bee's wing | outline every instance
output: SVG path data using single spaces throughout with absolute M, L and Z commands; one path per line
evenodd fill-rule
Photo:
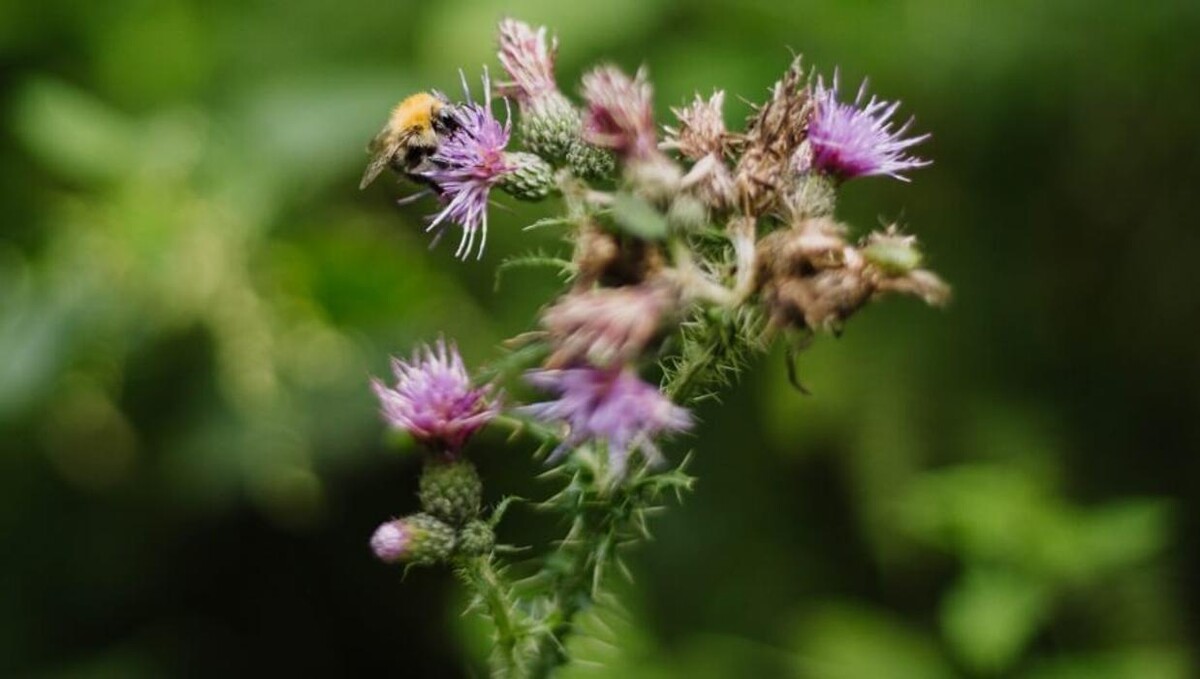
M 386 130 L 371 142 L 368 150 L 372 155 L 359 184 L 360 190 L 364 189 L 377 178 L 380 173 L 387 167 L 395 150 L 395 145 L 387 143 L 384 137 Z
M 364 189 L 377 178 L 380 173 L 388 166 L 395 154 L 399 152 L 403 145 L 403 135 L 394 135 L 389 126 L 385 126 L 370 143 L 368 148 L 371 158 L 359 184 L 360 190 Z

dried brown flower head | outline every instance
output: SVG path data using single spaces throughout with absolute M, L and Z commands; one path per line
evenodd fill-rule
M 743 152 L 735 169 L 736 200 L 739 207 L 748 214 L 761 215 L 772 210 L 779 200 L 779 193 L 793 174 L 792 157 L 805 139 L 807 124 L 813 107 L 800 56 L 796 56 L 783 78 L 772 87 L 770 99 L 758 108 L 749 121 L 745 135 Z
M 575 290 L 588 289 L 598 284 L 612 287 L 637 284 L 650 277 L 663 268 L 665 263 L 659 244 L 638 239 L 622 238 L 591 220 L 582 225 L 575 242 L 574 264 L 576 272 L 574 283 Z
M 757 282 L 762 300 L 774 326 L 839 332 L 844 321 L 871 300 L 884 293 L 893 292 L 918 296 L 930 305 L 941 305 L 949 299 L 949 287 L 931 272 L 918 268 L 921 258 L 913 237 L 901 235 L 893 229 L 869 235 L 862 248 L 846 244 L 844 227 L 828 218 L 805 220 L 793 228 L 776 231 L 759 241 Z
M 666 139 L 662 146 L 669 150 L 676 150 L 685 157 L 697 162 L 710 154 L 722 158 L 728 151 L 733 139 L 726 128 L 722 112 L 725 95 L 725 91 L 717 90 L 707 101 L 697 93 L 693 102 L 686 107 L 672 108 L 672 112 L 679 121 L 679 126 L 665 126 Z

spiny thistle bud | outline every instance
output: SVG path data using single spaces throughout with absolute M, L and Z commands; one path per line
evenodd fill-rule
M 566 98 L 560 94 L 550 98 L 540 106 L 522 115 L 519 125 L 519 130 L 524 146 L 533 152 L 558 164 L 569 162 L 570 152 L 578 144 L 581 127 L 580 114 Z
M 611 152 L 580 140 L 576 140 L 571 146 L 566 157 L 567 166 L 578 176 L 588 180 L 602 180 L 611 178 L 615 169 L 615 159 Z
M 920 268 L 924 258 L 917 245 L 915 236 L 900 234 L 894 225 L 883 232 L 869 234 L 861 251 L 867 264 L 866 270 L 876 288 L 882 292 L 895 292 L 919 297 L 928 304 L 939 307 L 950 300 L 950 287 L 935 274 Z
M 481 556 L 490 553 L 495 545 L 495 535 L 493 529 L 488 523 L 481 520 L 472 520 L 465 524 L 458 534 L 458 549 L 464 554 L 470 556 Z
M 579 138 L 581 123 L 580 114 L 559 90 L 554 79 L 554 61 L 558 44 L 556 37 L 547 38 L 548 30 L 541 26 L 535 31 L 529 24 L 512 19 L 505 19 L 499 23 L 499 45 L 498 58 L 512 80 L 499 86 L 501 94 L 515 98 L 521 112 L 520 133 L 525 146 L 535 153 L 556 163 L 563 163 Z
M 456 545 L 456 538 L 453 528 L 436 518 L 427 514 L 415 514 L 403 518 L 387 522 L 377 528 L 370 541 L 371 549 L 380 560 L 388 564 L 407 563 L 418 565 L 431 565 L 447 559 L 453 552 Z
M 867 262 L 876 267 L 883 273 L 890 276 L 907 274 L 920 266 L 924 257 L 917 247 L 915 236 L 899 234 L 893 227 L 884 233 L 875 232 L 869 235 L 863 248 L 862 253 Z
M 622 364 L 636 359 L 655 336 L 664 315 L 678 299 L 678 293 L 667 285 L 648 282 L 640 285 L 611 288 L 603 288 L 567 294 L 542 314 L 541 322 L 548 332 L 555 349 L 544 364 L 549 368 L 559 368 L 585 362 L 600 367 Z
M 521 200 L 536 201 L 545 198 L 554 187 L 553 167 L 536 154 L 523 152 L 508 152 L 505 161 L 512 170 L 503 176 L 497 185 L 500 189 Z
M 466 521 L 477 516 L 481 507 L 482 484 L 473 464 L 465 460 L 449 462 L 435 459 L 427 461 L 420 479 L 418 494 L 422 508 L 427 512 L 453 525 L 461 525 Z

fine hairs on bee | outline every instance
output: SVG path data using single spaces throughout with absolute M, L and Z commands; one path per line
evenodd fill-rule
M 386 167 L 390 167 L 396 172 L 420 183 L 427 183 L 426 179 L 417 174 L 428 157 L 437 150 L 440 136 L 449 133 L 456 125 L 451 105 L 440 93 L 420 92 L 404 99 L 394 107 L 387 122 L 367 147 L 371 157 L 360 183 L 360 189 L 364 189 L 378 177 Z

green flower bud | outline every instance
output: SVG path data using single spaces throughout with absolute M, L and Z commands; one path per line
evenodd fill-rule
M 415 514 L 410 516 L 382 524 L 375 532 L 371 540 L 371 547 L 378 558 L 387 563 L 408 563 L 416 565 L 431 565 L 447 559 L 454 551 L 456 544 L 456 538 L 453 528 L 430 514 Z
M 480 520 L 471 520 L 460 531 L 458 539 L 458 545 L 461 552 L 469 556 L 479 556 L 489 554 L 493 549 L 495 542 L 495 536 L 490 524 Z
M 522 142 L 526 148 L 560 166 L 565 161 L 568 153 L 579 138 L 581 126 L 581 118 L 579 113 L 569 101 L 559 93 L 555 92 L 547 95 L 530 108 L 522 118 L 519 127 Z
M 570 148 L 566 157 L 567 164 L 574 174 L 587 180 L 601 180 L 611 178 L 615 170 L 615 159 L 611 152 L 578 139 Z
M 473 464 L 466 460 L 446 461 L 434 459 L 427 462 L 419 482 L 418 494 L 423 510 L 455 526 L 460 525 L 478 515 L 481 506 L 482 484 Z
M 515 169 L 501 178 L 498 185 L 504 191 L 521 200 L 537 201 L 545 198 L 554 187 L 553 167 L 538 155 L 522 152 L 511 152 L 506 154 L 506 159 Z
M 910 273 L 921 266 L 924 257 L 917 247 L 914 237 L 901 235 L 892 231 L 886 233 L 874 233 L 869 236 L 866 244 L 861 251 L 865 259 L 885 274 L 891 276 L 900 276 Z

